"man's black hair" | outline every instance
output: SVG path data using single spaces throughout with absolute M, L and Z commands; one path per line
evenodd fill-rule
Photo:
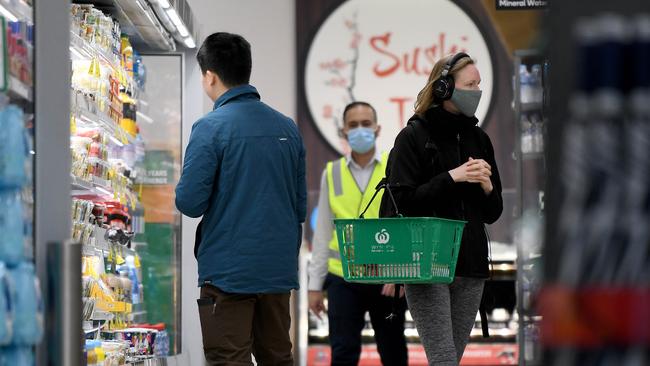
M 204 75 L 208 70 L 218 75 L 227 88 L 249 83 L 252 66 L 251 50 L 249 42 L 240 35 L 222 32 L 212 34 L 205 39 L 196 56 L 199 65 Z
M 369 108 L 373 111 L 374 122 L 377 122 L 377 113 L 374 107 L 368 103 L 363 101 L 355 101 L 353 102 L 348 104 L 345 108 L 343 112 L 343 122 L 345 125 L 345 118 L 346 114 L 349 110 L 358 106 L 364 106 Z

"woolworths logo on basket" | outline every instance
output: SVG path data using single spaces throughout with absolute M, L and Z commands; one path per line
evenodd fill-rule
M 378 244 L 386 244 L 388 243 L 390 239 L 390 235 L 385 228 L 375 234 L 375 239 Z

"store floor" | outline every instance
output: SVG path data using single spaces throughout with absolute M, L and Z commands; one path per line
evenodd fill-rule
M 477 344 L 468 344 L 460 366 L 467 366 L 472 365 L 481 366 L 508 365 L 517 365 L 518 353 L 518 348 L 516 344 Z M 308 348 L 307 363 L 310 366 L 329 366 L 331 359 L 330 347 L 326 345 L 313 345 Z M 380 358 L 375 344 L 363 345 L 359 366 L 382 366 Z M 427 366 L 428 364 L 424 350 L 420 344 L 409 344 L 409 366 Z

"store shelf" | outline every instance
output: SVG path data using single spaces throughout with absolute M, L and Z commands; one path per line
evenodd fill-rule
M 522 160 L 526 161 L 531 160 L 535 160 L 544 159 L 545 155 L 544 152 L 525 152 L 527 153 L 522 153 Z
M 100 158 L 94 157 L 90 157 L 86 160 L 91 164 L 97 164 L 109 169 L 113 167 L 112 166 L 111 163 L 107 161 Z
M 517 269 L 514 261 L 502 262 L 493 261 L 490 267 L 490 280 L 495 281 L 516 281 L 516 273 Z
M 103 112 L 99 112 L 96 107 L 87 101 L 85 99 L 82 95 L 77 95 L 77 93 L 72 93 L 76 98 L 76 103 L 72 103 L 76 106 L 77 124 L 82 128 L 91 128 L 98 127 L 104 129 L 111 137 L 112 142 L 121 145 L 131 144 L 135 142 L 134 137 L 126 132 L 125 130 Z
M 83 326 L 83 330 L 86 335 L 88 335 L 99 331 L 107 324 L 104 320 L 104 323 L 97 325 L 99 326 L 94 327 L 93 322 L 94 321 L 87 321 L 89 322 L 84 322 Z
M 518 351 L 516 345 L 499 343 L 469 343 L 466 348 L 459 366 L 484 366 L 507 365 L 517 365 Z M 331 347 L 328 345 L 309 345 L 306 351 L 307 365 L 329 365 L 331 361 Z M 407 343 L 408 350 L 409 366 L 428 366 L 428 361 L 422 344 Z M 366 344 L 362 346 L 360 363 L 358 365 L 371 366 L 381 366 L 381 362 L 379 353 L 375 344 Z
M 96 188 L 103 188 L 103 189 L 108 191 L 112 191 L 112 187 L 111 186 L 110 181 L 94 176 L 93 175 L 92 180 L 95 187 Z
M 112 68 L 117 69 L 120 67 L 119 58 L 116 54 L 109 53 L 103 49 L 85 40 L 76 33 L 71 31 L 70 34 L 70 48 L 73 54 L 79 56 L 90 59 L 94 58 L 98 58 L 112 67 Z
M 110 66 L 113 70 L 118 71 L 123 70 L 120 61 L 120 56 L 95 45 L 92 43 L 87 41 L 77 34 L 72 31 L 70 33 L 70 49 L 73 59 L 98 59 L 102 62 Z M 125 72 L 120 72 L 121 76 L 125 78 L 127 85 L 135 87 L 136 85 L 132 77 Z
M 516 234 L 517 256 L 517 303 L 516 308 L 518 328 L 517 333 L 517 338 L 519 346 L 519 366 L 533 365 L 539 363 L 539 353 L 533 345 L 538 342 L 531 334 L 531 329 L 538 332 L 539 324 L 539 315 L 535 300 L 541 280 L 541 272 L 538 268 L 541 264 L 542 258 L 538 254 L 539 248 L 537 244 L 524 242 L 524 230 L 535 230 L 536 226 L 532 225 L 537 220 L 532 220 L 527 216 L 530 211 L 544 214 L 540 200 L 529 200 L 529 192 L 538 191 L 541 183 L 545 180 L 546 174 L 545 155 L 543 151 L 524 151 L 522 140 L 526 132 L 532 135 L 533 142 L 531 150 L 540 150 L 543 146 L 547 146 L 544 131 L 545 123 L 542 117 L 532 119 L 530 115 L 545 114 L 545 106 L 541 98 L 531 103 L 527 103 L 515 98 L 514 110 L 517 123 L 515 134 L 518 140 L 515 144 L 517 148 L 516 155 L 516 187 L 518 194 L 516 220 L 521 223 L 521 232 Z M 539 84 L 542 90 L 537 90 L 543 98 L 547 91 L 543 89 L 544 85 L 544 74 L 547 70 L 545 57 L 534 50 L 515 51 L 514 64 L 514 70 L 519 70 L 523 64 L 532 71 L 533 65 L 538 65 L 542 74 L 537 75 Z M 521 88 L 526 81 L 521 79 L 521 75 L 516 72 L 513 95 L 521 95 Z M 525 234 L 535 238 L 540 238 L 540 233 L 535 234 Z M 535 81 L 531 80 L 529 87 L 534 87 Z M 542 135 L 542 140 L 538 141 L 538 134 Z M 535 129 L 535 125 L 543 130 Z
M 115 315 L 111 313 L 106 311 L 98 310 L 94 310 L 91 316 L 91 320 L 100 321 L 109 321 L 113 319 Z
M 528 103 L 521 103 L 520 106 L 521 112 L 526 112 L 541 111 L 543 108 L 543 103 L 539 102 L 530 102 Z
M 523 315 L 519 321 L 525 324 L 532 324 L 539 325 L 542 321 L 542 316 L 538 315 Z
M 92 182 L 89 182 L 79 178 L 75 176 L 71 176 L 71 188 L 74 192 L 75 190 L 82 191 L 90 191 L 94 188 Z
M 90 196 L 111 197 L 113 196 L 113 192 L 109 182 L 100 178 L 93 177 L 94 181 L 92 182 L 86 181 L 75 176 L 71 176 L 71 196 Z
M 7 93 L 10 99 L 30 103 L 33 101 L 33 88 L 24 83 L 14 76 L 9 76 L 8 84 Z
M 32 22 L 33 18 L 33 8 L 22 0 L 0 0 L 0 4 L 6 9 L 18 18 L 18 20 Z
M 107 229 L 96 226 L 94 229 L 93 237 L 95 238 L 94 244 L 83 244 L 82 249 L 83 253 L 88 255 L 93 254 L 96 250 L 107 252 L 110 250 L 111 243 L 106 240 L 105 237 Z M 116 244 L 125 255 L 137 255 L 136 250 L 123 246 Z
M 113 301 L 109 302 L 107 301 L 97 300 L 96 305 L 96 309 L 99 309 L 99 311 L 115 313 L 116 312 L 126 312 L 126 313 L 130 312 L 132 308 L 132 304 L 121 301 Z

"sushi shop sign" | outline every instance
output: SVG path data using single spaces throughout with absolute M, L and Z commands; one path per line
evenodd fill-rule
M 312 40 L 305 60 L 304 93 L 308 109 L 319 132 L 330 145 L 340 153 L 349 153 L 349 147 L 339 132 L 342 127 L 342 112 L 346 104 L 355 101 L 367 101 L 376 108 L 379 124 L 383 127 L 377 142 L 380 150 L 387 151 L 392 147 L 395 137 L 413 113 L 413 107 L 417 94 L 426 84 L 430 73 L 436 61 L 445 56 L 459 52 L 467 52 L 475 59 L 482 76 L 481 88 L 484 92 L 476 114 L 481 124 L 485 118 L 491 105 L 494 81 L 492 56 L 482 31 L 469 13 L 455 2 L 450 0 L 350 0 L 344 2 L 330 14 L 319 27 Z

